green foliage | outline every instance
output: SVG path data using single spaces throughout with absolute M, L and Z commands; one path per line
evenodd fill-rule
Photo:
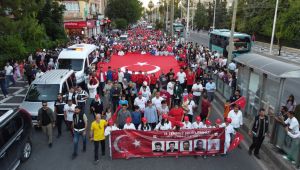
M 137 20 L 141 18 L 143 9 L 142 4 L 139 0 L 126 0 L 126 4 L 124 1 L 125 0 L 108 0 L 108 3 L 105 12 L 106 16 L 107 16 L 113 20 L 120 18 L 122 18 L 128 21 L 126 22 L 131 24 L 136 22 Z
M 115 23 L 112 25 L 115 25 L 115 28 L 123 30 L 127 28 L 128 24 L 126 19 L 121 18 L 117 18 L 119 19 L 115 19 L 113 22 Z
M 12 59 L 22 59 L 26 57 L 30 53 L 32 53 L 41 48 L 46 48 L 56 46 L 67 40 L 63 28 L 63 12 L 64 8 L 51 0 L 2 0 L 0 8 L 0 48 L 1 52 L 0 57 L 0 66 L 5 60 Z
M 195 12 L 194 18 L 194 22 L 196 27 L 201 29 L 204 28 L 208 29 L 210 25 L 209 26 L 208 19 L 208 13 L 204 5 L 200 2 L 197 5 L 197 10 Z
M 269 41 L 272 33 L 273 23 L 275 8 L 276 0 L 239 0 L 237 15 L 237 31 L 244 32 L 251 34 L 256 33 L 256 35 L 266 37 L 265 41 Z M 300 32 L 299 34 L 300 26 L 299 22 L 300 20 L 300 0 L 279 0 L 276 28 L 275 31 L 275 39 L 279 45 L 287 43 L 287 44 L 291 44 L 290 42 L 300 42 Z M 291 45 L 298 46 L 294 43 Z
M 51 0 L 47 0 L 45 5 L 44 6 L 39 12 L 37 17 L 40 23 L 44 25 L 46 30 L 47 36 L 53 41 L 59 40 L 60 41 L 66 41 L 66 36 L 63 25 L 63 12 L 65 11 L 65 7 L 62 5 L 58 4 L 58 2 L 54 2 Z

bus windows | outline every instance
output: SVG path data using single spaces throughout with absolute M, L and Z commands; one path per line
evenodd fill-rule
M 237 52 L 248 52 L 250 49 L 250 44 L 251 42 L 249 38 L 245 37 L 246 38 L 234 38 L 234 51 Z

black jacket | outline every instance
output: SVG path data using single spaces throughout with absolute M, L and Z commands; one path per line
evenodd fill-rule
M 256 138 L 258 134 L 259 136 L 258 132 L 259 134 L 259 125 L 260 127 L 259 122 L 260 124 L 259 118 L 260 120 L 259 116 L 260 115 L 256 116 L 252 127 L 252 132 Z M 265 118 L 264 124 L 265 124 L 263 132 L 263 135 L 264 137 L 267 132 L 268 134 L 269 126 L 269 121 L 267 116 L 263 116 L 265 117 L 264 120 Z

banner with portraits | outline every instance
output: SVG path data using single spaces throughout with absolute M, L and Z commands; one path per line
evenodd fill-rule
M 127 130 L 123 130 L 113 131 L 111 134 L 110 144 L 111 148 L 111 154 L 113 159 L 124 158 L 126 159 L 136 157 L 150 157 L 173 156 L 203 155 L 209 155 L 220 154 L 224 153 L 225 132 L 225 128 L 209 128 L 205 129 L 182 130 L 178 131 L 173 130 L 167 131 L 145 131 Z

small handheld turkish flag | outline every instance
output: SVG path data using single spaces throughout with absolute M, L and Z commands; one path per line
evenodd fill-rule
M 241 109 L 245 109 L 246 103 L 246 98 L 243 96 L 241 97 L 233 103 L 237 104 Z
M 244 139 L 243 135 L 237 132 L 236 133 L 236 134 L 228 149 L 228 153 L 229 152 L 236 148 L 242 141 Z

